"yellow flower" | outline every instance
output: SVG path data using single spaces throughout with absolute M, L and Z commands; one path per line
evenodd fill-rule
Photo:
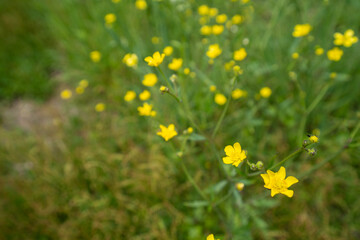
M 79 84 L 80 87 L 85 88 L 88 86 L 88 81 L 85 79 L 84 79 L 80 81 Z
M 144 86 L 151 87 L 155 85 L 157 83 L 158 79 L 156 75 L 157 74 L 151 73 L 145 75 L 143 80 L 142 83 Z
M 107 14 L 106 14 L 104 18 L 106 25 L 111 26 L 116 20 L 116 18 L 115 14 L 111 13 Z
M 171 63 L 168 64 L 168 68 L 172 70 L 176 71 L 181 68 L 181 67 L 183 63 L 183 59 L 181 58 L 174 58 Z
M 261 87 L 260 93 L 261 97 L 265 98 L 269 98 L 272 93 L 272 90 L 268 87 L 263 87 L 262 89 Z
M 169 46 L 167 46 L 163 49 L 163 53 L 167 56 L 170 56 L 173 52 L 173 47 Z
M 309 137 L 310 142 L 313 143 L 317 143 L 318 141 L 318 137 L 314 135 L 313 135 Z
M 235 73 L 237 75 L 242 75 L 243 73 L 243 71 L 240 66 L 236 65 L 233 67 L 234 74 Z
M 329 60 L 334 61 L 339 61 L 341 58 L 343 54 L 343 50 L 337 47 L 334 47 L 334 48 L 327 51 L 327 56 Z
M 129 67 L 136 67 L 138 63 L 138 58 L 136 54 L 132 53 L 129 53 L 125 55 L 122 61 Z
M 294 29 L 293 34 L 292 32 L 293 37 L 302 37 L 308 35 L 311 30 L 312 30 L 312 26 L 309 24 L 299 24 L 295 26 Z
M 216 17 L 216 22 L 219 24 L 225 23 L 227 20 L 227 15 L 225 14 L 221 14 Z
M 241 145 L 237 142 L 233 145 L 234 146 L 228 145 L 224 148 L 225 154 L 226 152 L 226 157 L 223 157 L 222 159 L 225 164 L 231 164 L 235 166 L 236 167 L 238 167 L 239 164 L 246 159 L 246 155 L 245 151 L 241 149 Z
M 60 95 L 62 99 L 66 99 L 64 100 L 71 98 L 72 94 L 71 90 L 67 89 L 66 89 L 62 91 Z
M 191 127 L 190 126 L 187 130 L 188 135 L 189 134 L 193 133 L 193 128 Z
M 105 104 L 103 103 L 98 103 L 97 105 L 96 103 L 95 110 L 95 111 L 99 112 L 103 112 L 105 109 Z
M 209 16 L 212 17 L 216 16 L 218 13 L 218 9 L 216 8 L 210 8 L 209 11 Z
M 90 57 L 93 62 L 99 62 L 101 58 L 101 53 L 98 51 L 94 51 L 90 52 Z
M 243 21 L 243 17 L 240 15 L 234 15 L 231 20 L 232 22 L 232 24 L 239 24 Z
M 249 2 L 251 0 L 242 0 L 242 3 L 245 4 Z
M 84 90 L 84 88 L 80 86 L 78 86 L 78 88 L 77 86 L 75 90 L 76 92 L 76 93 L 80 95 L 81 94 L 83 94 Z
M 289 187 L 298 182 L 298 181 L 299 180 L 292 176 L 290 176 L 285 179 L 286 175 L 286 171 L 284 167 L 281 167 L 279 171 L 275 173 L 270 170 L 267 170 L 267 174 L 260 174 L 263 179 L 265 184 L 264 187 L 270 189 L 271 189 L 271 195 L 273 198 L 276 194 L 280 193 L 285 195 L 289 197 L 293 197 L 294 191 L 292 190 L 288 190 Z
M 332 72 L 330 75 L 330 78 L 334 79 L 335 77 L 336 79 L 337 73 L 336 72 Z
M 236 188 L 238 191 L 242 191 L 243 190 L 245 186 L 244 183 L 240 182 L 238 183 L 236 183 Z
M 185 68 L 183 72 L 184 72 L 185 76 L 186 75 L 190 74 L 190 69 L 189 68 Z
M 354 31 L 350 29 L 346 30 L 348 31 L 345 31 L 344 35 L 340 33 L 335 33 L 334 36 L 335 39 L 334 42 L 335 45 L 342 45 L 346 47 L 350 47 L 359 40 L 358 39 L 355 35 L 354 37 Z
M 227 99 L 223 94 L 219 93 L 218 93 L 214 95 L 216 96 L 215 97 L 214 99 L 215 103 L 217 103 L 219 105 L 224 105 L 226 103 Z
M 148 100 L 151 96 L 151 93 L 147 90 L 145 90 L 139 94 L 139 99 L 143 101 L 144 101 Z
M 247 92 L 243 90 L 239 89 L 236 89 L 232 91 L 232 98 L 234 99 L 238 99 L 246 96 L 247 94 Z
M 113 3 L 118 3 L 122 0 L 112 0 Z
M 200 29 L 200 33 L 203 35 L 210 35 L 212 32 L 212 28 L 210 26 L 206 25 L 202 26 Z
M 152 117 L 156 116 L 156 112 L 152 110 L 152 105 L 148 104 L 149 103 L 144 103 L 143 106 L 139 106 L 137 109 L 138 111 L 140 116 L 152 116 Z
M 162 129 L 156 134 L 164 138 L 166 142 L 167 141 L 169 140 L 178 134 L 175 130 L 175 128 L 174 124 L 171 124 L 167 127 L 163 126 L 165 125 L 160 125 L 160 129 Z
M 164 53 L 160 54 L 158 51 L 154 53 L 152 57 L 150 56 L 149 56 L 144 59 L 148 64 L 150 66 L 158 67 L 163 61 L 165 56 L 165 54 Z
M 207 15 L 209 14 L 209 10 L 210 10 L 208 6 L 206 5 L 201 5 L 200 7 L 199 5 L 198 12 L 199 14 L 203 16 Z
M 246 48 L 240 48 L 240 49 L 234 52 L 234 57 L 233 55 L 234 60 L 239 61 L 241 61 L 246 58 L 247 54 L 246 50 L 244 49 Z
M 136 97 L 136 93 L 134 91 L 130 90 L 131 91 L 127 91 L 124 97 L 124 100 L 128 102 L 129 102 L 135 99 Z
M 213 234 L 209 234 L 211 235 L 208 235 L 206 240 L 215 240 L 215 238 Z M 217 240 L 219 240 L 218 238 Z
M 210 91 L 213 92 L 215 92 L 217 88 L 216 87 L 215 85 L 211 85 L 210 87 Z
M 160 86 L 159 90 L 163 93 L 167 92 L 170 90 L 168 88 L 164 86 Z
M 232 61 L 227 62 L 224 64 L 225 70 L 229 71 L 229 69 L 230 71 L 235 64 L 235 61 L 231 60 Z
M 222 25 L 213 25 L 212 28 L 212 32 L 214 35 L 218 35 L 222 33 L 224 30 L 224 26 Z
M 208 57 L 213 59 L 219 56 L 222 52 L 222 51 L 219 46 L 218 44 L 214 44 L 210 45 L 207 52 L 206 53 L 206 54 Z
M 296 52 L 292 54 L 292 58 L 294 59 L 298 59 L 299 58 L 299 54 Z
M 324 53 L 324 49 L 320 47 L 317 47 L 315 50 L 315 54 L 318 55 L 318 56 L 323 54 Z
M 137 9 L 141 10 L 145 10 L 147 8 L 147 4 L 145 0 L 136 0 L 135 5 Z
M 154 37 L 153 36 L 151 40 L 153 44 L 159 44 L 160 42 L 160 38 L 155 36 Z

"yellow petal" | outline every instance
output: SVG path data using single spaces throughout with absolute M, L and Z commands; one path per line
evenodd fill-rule
M 276 174 L 270 170 L 267 170 L 267 174 L 268 174 L 270 178 L 274 176 Z
M 285 195 L 286 195 L 286 196 L 291 198 L 293 196 L 294 192 L 293 190 L 286 190 L 282 192 L 281 193 Z
M 225 164 L 232 164 L 233 162 L 233 160 L 229 157 L 223 157 L 222 159 Z
M 168 128 L 168 129 L 172 131 L 172 130 L 176 129 L 175 128 L 174 124 L 170 124 Z
M 265 185 L 266 185 L 270 182 L 270 178 L 268 174 L 261 174 L 262 179 L 263 178 Z
M 160 54 L 157 50 L 157 52 L 155 52 L 153 56 L 155 58 L 153 59 L 157 59 L 160 58 Z
M 229 156 L 233 155 L 234 151 L 234 149 L 231 145 L 227 145 L 229 146 L 226 146 L 224 150 L 227 156 Z
M 144 59 L 147 63 L 148 62 L 152 61 L 152 57 L 149 56 Z
M 208 235 L 206 240 L 215 240 L 214 237 L 214 236 L 215 235 L 211 234 L 209 235 Z
M 299 182 L 299 180 L 292 176 L 290 176 L 286 178 L 285 181 L 287 185 L 287 188 L 298 182 Z
M 286 171 L 284 167 L 280 167 L 279 171 L 277 173 L 280 178 L 280 179 L 284 180 L 286 176 Z
M 346 31 L 345 31 L 344 35 L 348 37 L 352 37 L 354 35 L 354 31 L 350 29 Z
M 243 161 L 239 160 L 234 162 L 233 161 L 233 165 L 236 167 L 238 167 L 238 165 Z
M 271 197 L 273 197 L 277 194 L 280 192 L 274 189 L 271 189 Z
M 233 145 L 234 147 L 235 152 L 241 152 L 241 145 L 237 142 Z

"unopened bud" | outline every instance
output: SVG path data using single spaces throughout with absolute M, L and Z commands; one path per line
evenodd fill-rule
M 318 137 L 314 135 L 313 135 L 309 137 L 310 142 L 313 143 L 317 143 L 318 141 Z
M 263 162 L 262 161 L 258 161 L 256 164 L 256 168 L 259 170 L 261 170 L 263 167 Z
M 253 163 L 252 163 L 249 165 L 251 170 L 256 171 L 257 169 L 256 165 Z
M 161 86 L 160 89 L 161 92 L 164 93 L 169 92 L 169 88 L 165 87 L 166 86 Z
M 242 191 L 243 190 L 245 185 L 243 184 L 245 183 L 240 182 L 238 183 L 236 183 L 236 188 L 238 191 Z
M 170 77 L 170 80 L 174 83 L 175 83 L 177 79 L 177 75 L 176 74 L 172 74 Z
M 315 156 L 317 151 L 316 150 L 316 149 L 311 148 L 313 149 L 308 149 L 308 152 L 310 156 Z

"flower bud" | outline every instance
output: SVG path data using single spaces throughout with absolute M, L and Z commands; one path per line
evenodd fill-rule
M 311 148 L 313 149 L 308 149 L 308 152 L 310 156 L 315 156 L 317 151 L 316 150 L 316 149 Z
M 166 86 L 161 86 L 160 89 L 161 92 L 164 93 L 169 92 L 169 88 L 165 87 Z
M 257 169 L 256 165 L 253 163 L 252 163 L 249 165 L 251 170 L 256 171 Z
M 179 151 L 181 152 L 177 152 L 177 156 L 180 158 L 182 158 L 183 154 L 183 152 Z
M 236 182 L 236 186 L 235 184 L 237 190 L 240 191 L 242 191 L 243 190 L 245 185 L 243 184 L 245 183 L 239 182 L 237 184 Z
M 310 142 L 313 143 L 317 143 L 318 141 L 318 137 L 314 135 L 313 135 L 309 137 Z
M 262 161 L 258 161 L 256 164 L 256 168 L 259 170 L 261 170 L 263 167 L 263 162 Z
M 170 77 L 171 82 L 175 83 L 177 79 L 177 75 L 176 74 L 172 74 Z

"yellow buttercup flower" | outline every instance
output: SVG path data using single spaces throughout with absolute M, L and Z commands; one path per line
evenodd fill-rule
M 145 10 L 147 7 L 147 2 L 144 0 L 136 0 L 135 5 L 137 9 L 141 10 Z
M 136 54 L 132 53 L 129 53 L 125 55 L 122 61 L 129 67 L 136 67 L 138 63 L 138 58 Z
M 334 47 L 334 48 L 327 51 L 327 56 L 329 60 L 334 61 L 339 61 L 341 58 L 343 54 L 343 50 L 337 47 Z
M 183 72 L 184 72 L 185 76 L 186 75 L 190 74 L 190 69 L 189 68 L 185 68 Z
M 103 103 L 99 103 L 95 105 L 95 111 L 99 112 L 103 112 L 105 109 L 105 104 Z
M 288 190 L 289 187 L 298 182 L 298 181 L 299 180 L 292 176 L 290 176 L 285 179 L 286 175 L 286 171 L 284 167 L 281 167 L 279 171 L 275 173 L 270 170 L 267 170 L 267 174 L 260 174 L 263 179 L 265 184 L 264 187 L 270 189 L 271 191 L 271 195 L 273 198 L 276 194 L 280 193 L 285 195 L 289 197 L 293 197 L 294 191 L 292 190 Z
M 260 96 L 264 98 L 269 98 L 272 93 L 272 90 L 268 87 L 264 87 L 262 88 L 261 88 L 260 92 Z
M 110 14 L 106 14 L 104 18 L 106 25 L 111 26 L 116 20 L 116 15 L 112 13 L 108 13 Z
M 113 3 L 118 3 L 122 0 L 112 0 Z
M 239 24 L 243 21 L 243 17 L 240 15 L 234 15 L 231 20 L 232 24 Z
M 240 182 L 238 183 L 236 183 L 236 188 L 238 191 L 242 191 L 244 189 L 245 185 L 244 183 Z
M 240 89 L 236 89 L 232 91 L 232 98 L 234 99 L 238 99 L 244 97 L 246 97 L 247 93 L 246 91 Z
M 174 58 L 171 63 L 168 64 L 168 68 L 172 70 L 176 71 L 180 69 L 183 63 L 183 59 L 181 58 Z
M 332 78 L 332 79 L 336 78 L 337 74 L 336 72 L 332 72 L 331 74 L 330 72 L 330 78 Z
M 143 80 L 142 83 L 145 86 L 150 87 L 154 86 L 157 82 L 158 80 L 157 75 L 153 73 L 150 73 L 145 75 Z
M 234 52 L 234 57 L 233 55 L 234 60 L 239 61 L 241 61 L 246 58 L 247 54 L 246 50 L 244 49 L 246 48 L 240 48 L 240 49 Z
M 160 54 L 158 51 L 154 53 L 152 57 L 150 56 L 149 56 L 144 59 L 148 64 L 150 66 L 158 67 L 163 61 L 165 56 L 165 54 L 164 53 Z
M 216 22 L 219 24 L 225 23 L 227 20 L 227 15 L 225 14 L 221 14 L 216 17 Z
M 152 110 L 152 105 L 148 104 L 149 103 L 144 103 L 143 106 L 139 106 L 137 109 L 138 111 L 140 116 L 152 116 L 152 117 L 156 116 L 156 112 Z
M 136 93 L 134 91 L 130 90 L 131 91 L 127 91 L 124 97 L 124 100 L 128 102 L 129 102 L 135 99 L 136 97 Z
M 211 235 L 208 235 L 206 240 L 215 240 L 214 234 L 209 234 Z M 219 240 L 221 239 L 216 239 Z
M 90 52 L 90 57 L 93 62 L 95 62 L 95 63 L 100 61 L 101 57 L 101 53 L 98 51 L 94 51 Z
M 79 84 L 80 87 L 84 88 L 88 87 L 88 81 L 85 79 L 84 79 L 80 81 Z
M 237 75 L 242 75 L 243 73 L 243 71 L 240 66 L 236 65 L 233 67 L 234 74 L 235 73 Z
M 343 34 L 339 33 L 335 33 L 334 36 L 335 39 L 334 42 L 335 45 L 342 45 L 346 47 L 351 47 L 354 43 L 358 42 L 358 38 L 355 36 L 354 35 L 354 31 L 350 29 L 349 29 Z
M 66 89 L 62 91 L 60 95 L 61 97 L 61 98 L 66 100 L 71 98 L 72 96 L 72 91 L 68 89 Z
M 214 95 L 216 96 L 215 97 L 214 99 L 215 103 L 217 103 L 219 105 L 224 105 L 226 103 L 227 99 L 223 94 L 219 93 L 218 93 Z
M 153 36 L 151 40 L 153 44 L 159 44 L 161 39 L 159 37 L 154 36 L 154 38 Z
M 79 95 L 84 93 L 84 88 L 80 86 L 78 86 L 78 88 L 77 86 L 75 90 L 78 95 L 79 93 Z
M 315 50 L 315 54 L 318 55 L 318 56 L 323 54 L 324 53 L 324 49 L 320 47 L 317 47 Z
M 309 137 L 310 142 L 313 143 L 317 143 L 318 141 L 318 137 L 314 135 L 313 135 Z
M 210 45 L 207 52 L 206 51 L 206 55 L 210 58 L 213 59 L 219 56 L 222 52 L 222 51 L 219 46 L 218 44 L 214 44 Z
M 193 133 L 193 131 L 194 131 L 192 127 L 189 127 L 187 130 L 188 135 L 189 134 Z
M 212 17 L 216 16 L 218 13 L 218 9 L 216 8 L 210 8 L 209 11 L 209 16 Z
M 294 59 L 298 59 L 299 58 L 299 54 L 296 52 L 292 54 L 292 58 Z
M 198 12 L 199 14 L 203 16 L 207 15 L 209 14 L 209 10 L 210 10 L 208 6 L 206 5 L 201 5 L 200 7 L 199 5 Z
M 139 94 L 139 99 L 143 101 L 144 101 L 148 100 L 151 96 L 151 93 L 147 90 L 145 90 Z
M 200 29 L 200 33 L 203 35 L 210 35 L 212 32 L 212 27 L 211 27 L 207 25 L 203 25 Z
M 222 25 L 213 25 L 212 28 L 212 33 L 215 35 L 220 35 L 224 30 L 224 26 Z
M 171 46 L 167 46 L 163 49 L 163 53 L 167 56 L 170 56 L 173 52 L 173 47 Z
M 217 88 L 216 87 L 215 85 L 211 85 L 209 89 L 210 89 L 211 92 L 215 92 Z
M 245 151 L 241 149 L 241 145 L 237 142 L 233 145 L 234 146 L 228 145 L 224 148 L 224 150 L 227 156 L 222 158 L 223 162 L 226 164 L 231 164 L 235 166 L 236 167 L 238 167 L 239 164 L 246 159 L 246 155 Z
M 175 130 L 175 128 L 174 124 L 171 124 L 167 127 L 163 126 L 165 125 L 160 125 L 160 129 L 162 129 L 156 134 L 164 138 L 166 142 L 167 141 L 169 140 L 178 134 Z
M 302 37 L 308 35 L 312 29 L 312 26 L 309 24 L 299 24 L 295 26 L 294 29 L 293 34 L 292 32 L 293 37 Z

